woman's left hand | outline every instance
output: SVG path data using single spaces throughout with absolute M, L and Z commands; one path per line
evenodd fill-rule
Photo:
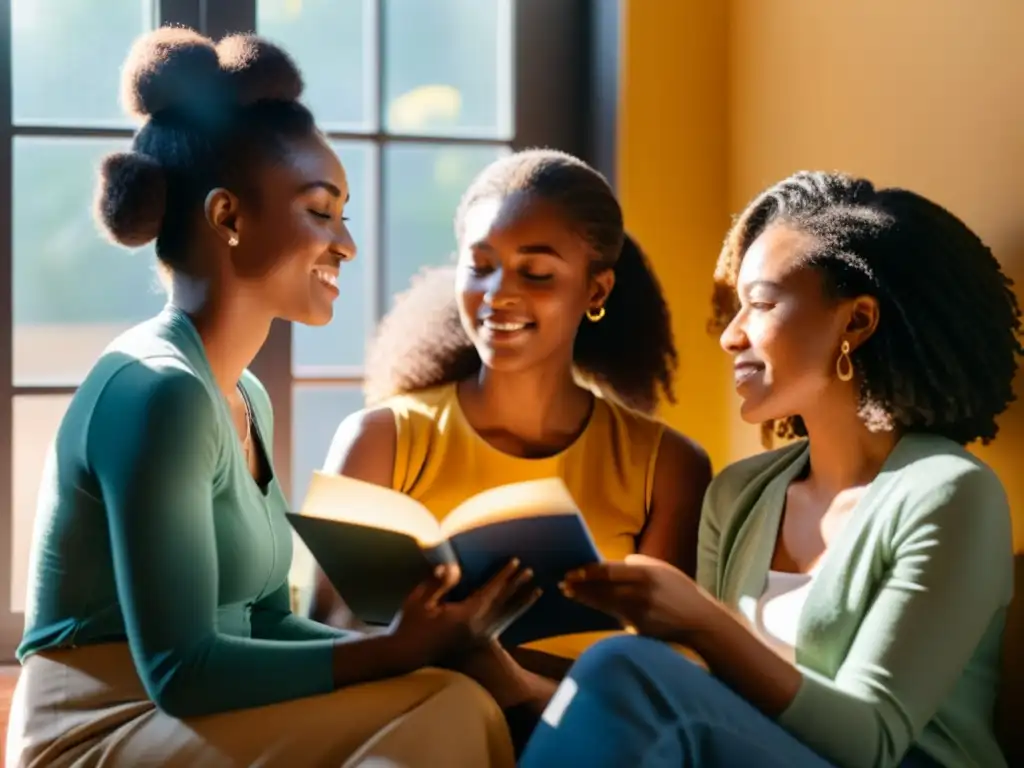
M 595 564 L 568 574 L 560 587 L 566 596 L 616 617 L 632 632 L 667 641 L 684 642 L 689 631 L 700 626 L 706 617 L 715 607 L 715 600 L 683 572 L 663 561 L 644 555 L 628 555 L 625 561 Z

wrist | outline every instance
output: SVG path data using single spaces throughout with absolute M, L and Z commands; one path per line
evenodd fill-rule
M 689 646 L 700 653 L 700 646 L 705 647 L 709 644 L 713 644 L 720 635 L 725 622 L 729 617 L 729 613 L 725 606 L 709 595 L 705 595 L 688 613 L 685 619 L 685 623 L 679 627 L 672 641 Z
M 404 633 L 388 633 L 374 638 L 381 643 L 382 653 L 392 662 L 396 674 L 405 674 L 428 665 L 434 660 L 428 657 L 428 645 L 422 641 L 418 642 Z
M 368 679 L 378 679 L 403 675 L 422 666 L 417 657 L 418 651 L 415 644 L 406 642 L 404 638 L 389 633 L 374 635 L 364 635 L 354 639 L 351 635 L 335 642 L 333 650 L 333 672 L 336 686 L 340 687 Z

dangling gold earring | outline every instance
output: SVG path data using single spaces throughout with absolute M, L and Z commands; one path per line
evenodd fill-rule
M 840 381 L 847 382 L 853 378 L 854 374 L 854 367 L 851 359 L 849 355 L 850 351 L 850 345 L 847 340 L 843 340 L 841 346 L 840 354 L 836 362 L 836 371 L 837 377 Z
M 598 322 L 605 316 L 606 312 L 605 307 L 602 305 L 596 309 L 590 308 L 586 311 L 586 316 L 588 320 L 594 323 Z

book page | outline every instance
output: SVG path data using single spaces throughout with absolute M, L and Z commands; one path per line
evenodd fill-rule
M 577 505 L 561 478 L 549 478 L 500 486 L 487 490 L 467 500 L 453 510 L 441 523 L 441 529 L 449 536 L 462 531 L 480 527 L 502 520 L 562 514 L 579 514 Z
M 406 495 L 387 488 L 341 475 L 314 472 L 309 489 L 301 510 L 301 515 L 389 530 L 410 535 L 423 546 L 434 546 L 445 538 L 435 517 L 423 505 Z

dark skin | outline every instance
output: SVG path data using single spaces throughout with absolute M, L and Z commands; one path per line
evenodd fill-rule
M 594 404 L 594 394 L 576 384 L 571 370 L 574 338 L 587 310 L 601 307 L 614 287 L 613 270 L 592 271 L 594 254 L 565 219 L 560 209 L 548 201 L 521 194 L 502 199 L 481 200 L 466 213 L 461 239 L 456 288 L 462 322 L 483 363 L 478 376 L 458 383 L 460 405 L 474 430 L 496 449 L 514 456 L 535 458 L 554 455 L 566 449 L 584 431 Z M 712 475 L 705 452 L 677 432 L 667 428 L 658 454 L 648 522 L 637 538 L 637 551 L 694 574 L 697 530 L 703 494 Z M 324 469 L 391 488 L 396 440 L 394 420 L 389 410 L 379 409 L 354 414 L 339 427 Z M 487 686 L 503 706 L 529 699 L 541 707 L 554 689 L 550 681 L 524 671 L 495 644 L 463 668 Z M 324 621 L 344 625 L 352 620 L 343 603 L 320 572 L 311 616 Z
M 275 318 L 319 326 L 331 321 L 337 290 L 333 285 L 342 264 L 354 258 L 356 249 L 343 217 L 349 194 L 346 174 L 336 155 L 319 135 L 294 142 L 282 160 L 252 169 L 257 199 L 243 199 L 229 189 L 212 189 L 195 219 L 188 267 L 171 275 L 170 300 L 190 315 L 202 339 L 211 370 L 232 410 L 242 446 L 250 432 L 249 417 L 237 383 L 266 339 Z M 439 599 L 458 579 L 450 569 L 441 569 L 409 596 L 395 624 L 387 634 L 338 643 L 334 655 L 334 684 L 338 687 L 410 671 L 485 640 L 506 614 L 534 598 L 528 574 L 511 566 L 464 602 L 440 605 Z M 269 481 L 273 469 L 254 429 L 248 458 L 254 479 L 263 484 Z
M 821 274 L 800 261 L 816 243 L 806 233 L 778 224 L 767 229 L 749 248 L 742 263 L 737 287 L 741 310 L 721 335 L 722 348 L 734 358 L 736 390 L 742 399 L 741 416 L 751 424 L 800 414 L 807 428 L 810 454 L 809 471 L 790 485 L 772 559 L 771 569 L 801 573 L 809 572 L 841 534 L 852 510 L 897 442 L 895 433 L 871 433 L 857 416 L 858 381 L 840 381 L 835 372 L 842 340 L 848 341 L 852 351 L 865 342 L 879 325 L 878 301 L 871 295 L 839 300 L 826 294 Z M 762 643 L 740 618 L 697 586 L 689 576 L 663 563 L 628 557 L 625 563 L 606 564 L 569 575 L 563 590 L 583 602 L 617 614 L 641 634 L 686 644 L 698 653 L 719 678 L 772 718 L 780 714 L 791 703 L 801 684 L 801 672 Z

